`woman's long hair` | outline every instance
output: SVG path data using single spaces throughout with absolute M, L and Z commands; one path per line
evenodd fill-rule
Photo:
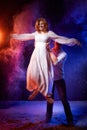
M 39 28 L 39 24 L 41 20 L 44 24 L 44 30 L 42 31 L 47 32 L 48 30 L 48 25 L 47 21 L 43 18 L 39 18 L 36 20 L 35 27 L 36 31 L 40 32 Z

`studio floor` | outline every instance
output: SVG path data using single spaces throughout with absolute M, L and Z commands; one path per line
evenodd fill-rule
M 68 126 L 67 125 L 66 119 L 62 104 L 60 101 L 55 101 L 54 103 L 53 114 L 52 119 L 50 123 L 46 123 L 44 122 L 46 113 L 46 101 L 0 101 L 0 130 L 87 130 L 87 101 L 69 101 L 74 118 L 74 124 L 76 124 L 72 127 Z

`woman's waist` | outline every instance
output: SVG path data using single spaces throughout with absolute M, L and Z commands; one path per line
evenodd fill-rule
M 35 48 L 42 48 L 46 49 L 46 44 L 40 43 L 35 43 Z

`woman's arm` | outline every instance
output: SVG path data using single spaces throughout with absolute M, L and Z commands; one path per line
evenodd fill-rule
M 61 43 L 59 44 L 64 44 L 70 46 L 72 46 L 76 44 L 79 45 L 81 45 L 79 41 L 77 39 L 73 38 L 69 38 L 62 36 L 60 36 L 51 31 L 49 31 L 50 38 L 54 40 L 56 42 Z
M 25 33 L 27 34 L 11 34 L 10 37 L 14 39 L 24 41 L 28 40 L 32 40 L 35 39 L 35 33 L 30 33 L 32 34 Z

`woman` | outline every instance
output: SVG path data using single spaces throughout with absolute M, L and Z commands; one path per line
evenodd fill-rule
M 47 21 L 43 18 L 40 18 L 36 20 L 35 27 L 36 31 L 30 34 L 14 34 L 13 33 L 12 38 L 18 39 L 16 40 L 21 40 L 21 41 L 34 39 L 35 41 L 35 48 L 33 52 L 28 66 L 27 73 L 27 83 L 26 87 L 30 92 L 34 92 L 30 95 L 29 99 L 33 99 L 37 94 L 38 92 L 42 93 L 42 95 L 46 98 L 48 102 L 53 103 L 54 100 L 51 97 L 52 93 L 53 79 L 54 78 L 53 73 L 53 67 L 50 53 L 47 48 L 48 44 L 49 44 L 51 39 L 61 44 L 65 44 L 71 46 L 77 44 L 79 45 L 80 44 L 76 39 L 72 38 L 68 38 L 60 36 L 51 31 L 48 30 L 48 25 Z

